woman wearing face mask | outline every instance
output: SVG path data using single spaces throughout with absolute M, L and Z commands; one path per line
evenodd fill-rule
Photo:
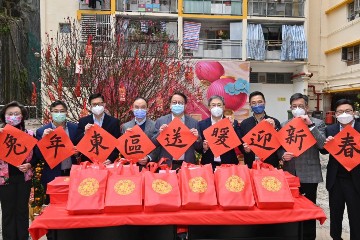
M 10 239 L 27 240 L 29 235 L 28 231 L 29 223 L 28 213 L 29 215 L 28 203 L 30 194 L 31 180 L 33 173 L 31 167 L 36 164 L 36 159 L 31 150 L 29 154 L 21 165 L 16 167 L 1 160 L 0 161 L 0 197 L 2 213 L 2 233 L 3 239 Z M 3 124 L 0 129 L 1 133 L 4 127 L 8 124 L 33 136 L 33 132 L 25 129 L 25 123 L 24 121 L 28 115 L 27 111 L 24 106 L 15 101 L 13 101 L 5 105 L 0 112 L 0 119 Z
M 342 223 L 345 204 L 347 208 L 350 228 L 350 239 L 360 239 L 360 188 L 360 165 L 358 165 L 349 171 L 338 162 L 332 154 L 330 153 L 327 168 L 326 183 L 326 187 L 329 193 L 330 223 L 330 236 L 335 240 L 340 240 L 342 232 Z M 351 100 L 341 99 L 335 103 L 335 112 L 338 123 L 328 126 L 325 131 L 326 137 L 326 142 L 333 141 L 335 135 L 348 126 L 352 127 L 355 131 L 360 132 L 360 123 L 354 120 L 354 104 Z M 353 142 L 354 145 L 348 145 L 347 151 L 359 151 L 359 142 Z M 322 153 L 327 154 L 328 152 L 324 149 Z M 354 159 L 357 163 L 360 159 Z
M 201 164 L 207 164 L 211 163 L 214 171 L 216 167 L 222 164 L 238 164 L 237 156 L 234 149 L 232 149 L 218 157 L 214 157 L 213 153 L 209 147 L 207 140 L 204 138 L 203 131 L 224 118 L 223 114 L 225 107 L 225 103 L 223 97 L 216 95 L 210 97 L 208 101 L 208 105 L 212 116 L 199 122 L 199 131 L 200 135 L 203 140 L 203 148 L 198 151 L 202 156 L 201 160 Z M 235 129 L 238 125 L 237 120 L 233 120 L 233 125 Z

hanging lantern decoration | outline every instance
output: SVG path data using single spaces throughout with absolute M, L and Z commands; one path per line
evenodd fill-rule
M 63 79 L 60 77 L 58 80 L 58 84 L 57 89 L 58 99 L 61 100 L 62 100 L 62 96 L 63 84 Z
M 74 92 L 76 97 L 80 97 L 81 93 L 81 87 L 80 74 L 77 74 L 78 77 L 76 85 Z
M 120 84 L 119 89 L 119 98 L 120 102 L 125 102 L 126 100 L 126 89 L 124 85 L 122 84 Z
M 48 95 L 51 102 L 54 102 L 55 100 L 55 98 L 53 94 L 49 88 L 48 90 Z
M 155 103 L 156 109 L 156 111 L 161 112 L 163 111 L 163 106 L 164 108 L 163 104 L 163 100 L 160 94 L 156 97 Z
M 195 73 L 199 80 L 205 80 L 211 82 L 213 82 L 217 80 L 222 76 L 224 75 L 225 71 L 223 66 L 219 62 L 215 61 L 200 61 L 202 62 L 198 62 L 195 66 Z
M 83 100 L 83 105 L 82 109 L 80 113 L 80 116 L 81 118 L 87 116 L 88 114 L 87 105 L 87 101 L 85 97 Z
M 32 105 L 36 105 L 37 101 L 37 99 L 36 86 L 34 82 L 32 82 L 33 91 L 32 92 L 31 99 L 31 103 Z

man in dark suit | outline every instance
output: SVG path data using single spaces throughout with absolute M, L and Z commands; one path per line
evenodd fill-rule
M 177 92 L 172 95 L 170 99 L 170 104 L 171 114 L 163 116 L 156 120 L 155 126 L 156 132 L 152 139 L 154 144 L 160 148 L 159 159 L 163 157 L 169 159 L 172 165 L 172 169 L 176 169 L 180 167 L 183 161 L 191 163 L 196 163 L 195 149 L 200 149 L 202 146 L 202 142 L 198 132 L 198 121 L 197 121 L 184 113 L 185 109 L 185 106 L 187 102 L 187 97 L 183 93 Z M 158 137 L 159 133 L 163 131 L 174 118 L 179 118 L 190 130 L 198 139 L 190 146 L 183 156 L 178 159 L 174 159 L 160 144 L 156 139 Z
M 120 123 L 119 119 L 117 119 L 109 115 L 104 112 L 106 104 L 104 100 L 104 96 L 99 93 L 95 93 L 90 96 L 88 101 L 91 107 L 92 114 L 88 116 L 84 117 L 79 120 L 77 131 L 77 138 L 76 143 L 80 142 L 80 141 L 88 129 L 94 124 L 96 124 L 101 127 L 113 136 L 113 137 L 118 138 L 120 137 Z M 119 151 L 115 148 L 106 161 L 103 161 L 105 165 L 109 164 L 119 157 Z M 82 156 L 82 161 L 88 160 L 83 154 Z
M 358 165 L 350 171 L 346 169 L 335 159 L 333 155 L 330 155 L 327 167 L 326 186 L 329 193 L 330 223 L 330 236 L 335 240 L 341 240 L 343 213 L 344 213 L 345 203 L 347 208 L 350 228 L 350 240 L 360 239 L 360 165 Z M 338 123 L 328 126 L 327 127 L 325 133 L 327 138 L 326 142 L 333 140 L 334 136 L 347 126 L 352 126 L 356 131 L 360 132 L 360 123 L 354 120 L 354 104 L 351 100 L 341 99 L 335 103 L 335 113 Z M 321 152 L 328 153 L 325 149 Z
M 279 156 L 284 162 L 283 169 L 300 178 L 300 192 L 315 204 L 316 204 L 317 192 L 318 183 L 323 181 L 320 161 L 319 154 L 319 150 L 322 149 L 325 141 L 325 123 L 321 120 L 308 116 L 308 97 L 300 93 L 295 93 L 290 98 L 290 106 L 293 116 L 303 119 L 304 123 L 308 125 L 309 129 L 316 140 L 316 144 L 315 144 L 299 156 L 295 157 L 293 153 L 287 152 L 281 147 L 278 152 Z M 316 220 L 304 221 L 304 240 L 316 240 Z M 281 126 L 285 126 L 290 120 L 283 122 Z
M 203 131 L 222 119 L 224 118 L 223 113 L 225 106 L 224 98 L 217 95 L 209 97 L 208 104 L 211 113 L 211 117 L 208 118 L 199 122 L 199 127 L 200 135 L 203 140 L 203 148 L 199 151 L 202 156 L 201 160 L 201 164 L 207 164 L 211 163 L 213 168 L 214 169 L 222 164 L 238 164 L 238 160 L 234 149 L 232 149 L 218 157 L 215 157 L 212 151 L 209 147 L 208 143 L 203 134 Z M 235 119 L 233 125 L 237 132 L 238 123 Z
M 133 104 L 133 109 L 134 117 L 131 121 L 124 123 L 121 127 L 121 133 L 123 134 L 127 131 L 131 131 L 131 130 L 134 126 L 138 125 L 151 140 L 153 136 L 154 136 L 156 132 L 155 127 L 155 122 L 152 120 L 146 117 L 147 112 L 148 108 L 146 100 L 143 98 L 140 97 L 136 98 Z M 138 163 L 141 167 L 142 166 L 146 165 L 149 161 L 157 161 L 158 154 L 160 149 L 158 147 L 143 159 L 139 159 Z
M 77 124 L 66 121 L 68 107 L 63 101 L 59 100 L 53 102 L 50 106 L 50 110 L 52 117 L 52 122 L 49 123 L 43 126 L 36 131 L 36 138 L 39 140 L 50 133 L 55 129 L 59 127 L 63 127 L 70 139 L 74 143 L 75 141 L 77 128 Z M 75 155 L 63 160 L 63 161 L 52 169 L 49 166 L 45 161 L 45 163 L 41 178 L 41 182 L 46 192 L 47 187 L 47 183 L 51 182 L 55 177 L 62 176 L 70 176 L 70 170 L 72 165 L 77 163 Z M 40 151 L 36 148 L 35 150 L 36 156 L 44 161 L 44 159 Z M 48 196 L 45 203 L 49 203 L 49 198 Z
M 254 91 L 249 96 L 249 103 L 251 108 L 253 112 L 253 116 L 246 119 L 241 122 L 239 131 L 241 139 L 244 136 L 261 121 L 266 121 L 270 123 L 277 131 L 281 128 L 280 122 L 276 119 L 267 115 L 265 111 L 265 103 L 266 105 L 264 94 L 258 91 Z M 243 143 L 240 147 L 241 152 L 243 153 L 244 157 L 245 164 L 247 164 L 249 168 L 252 168 L 252 164 L 256 157 L 247 144 Z M 280 166 L 279 165 L 279 159 L 276 152 L 275 152 L 264 161 L 276 167 Z

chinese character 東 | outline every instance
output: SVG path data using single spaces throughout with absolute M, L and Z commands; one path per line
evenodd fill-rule
M 107 149 L 110 148 L 102 145 L 103 138 L 100 134 L 95 131 L 94 130 L 94 135 L 92 137 L 91 141 L 90 141 L 92 146 L 93 146 L 91 150 L 88 152 L 93 152 L 94 149 L 95 151 L 94 153 L 97 155 L 99 155 L 99 147 L 103 149 Z

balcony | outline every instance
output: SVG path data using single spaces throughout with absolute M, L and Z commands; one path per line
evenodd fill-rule
M 305 0 L 276 0 L 272 1 L 262 0 L 249 0 L 248 5 L 248 16 L 273 17 L 304 17 L 304 10 Z
M 212 39 L 199 39 L 199 46 L 197 50 L 184 49 L 184 57 L 190 58 L 213 59 L 242 59 L 242 40 L 232 40 Z
M 228 1 L 224 0 L 211 1 L 205 0 L 184 0 L 184 13 L 189 14 L 198 14 L 221 15 L 236 15 L 241 16 L 242 14 L 242 0 L 232 0 Z
M 91 3 L 85 3 L 88 2 L 84 0 L 80 0 L 82 1 L 79 1 L 79 10 L 102 10 L 104 11 L 111 10 L 111 1 L 97 1 L 96 0 L 94 4 L 93 2 L 95 1 L 89 1 Z
M 266 50 L 265 55 L 265 60 L 280 60 L 281 54 L 281 49 L 282 41 L 280 40 L 266 40 L 265 43 Z
M 128 12 L 140 12 L 159 13 L 177 13 L 177 0 L 124 0 L 117 0 L 116 3 L 116 9 L 117 11 Z

